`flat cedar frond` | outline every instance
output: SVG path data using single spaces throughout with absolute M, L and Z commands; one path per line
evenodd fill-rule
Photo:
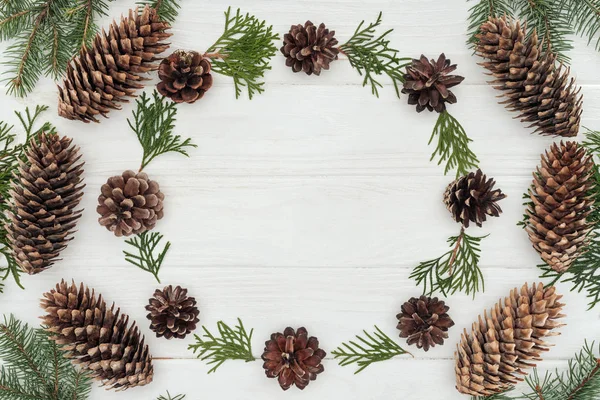
M 225 13 L 225 27 L 222 35 L 207 51 L 205 56 L 212 58 L 212 71 L 233 78 L 237 99 L 241 96 L 243 88 L 246 87 L 250 100 L 254 94 L 264 92 L 264 82 L 261 81 L 266 71 L 271 69 L 270 60 L 275 54 L 277 50 L 273 42 L 280 38 L 274 31 L 271 25 L 267 26 L 265 21 L 261 21 L 250 14 L 242 14 L 239 8 L 233 15 L 230 6 Z
M 474 1 L 478 2 L 469 9 L 468 23 L 469 21 L 468 34 L 469 38 L 467 42 L 472 48 L 477 41 L 476 36 L 479 32 L 479 29 L 482 24 L 487 21 L 489 17 L 501 17 L 505 15 L 513 15 L 513 12 L 511 4 L 512 0 L 474 0 Z M 466 0 L 472 2 L 473 0 Z
M 0 361 L 2 365 L 0 373 L 0 399 L 7 400 L 42 399 L 47 400 L 82 400 L 87 399 L 91 390 L 91 379 L 82 372 L 78 372 L 70 361 L 63 354 L 56 344 L 48 338 L 47 334 L 40 329 L 34 329 L 23 323 L 11 315 L 0 324 Z
M 149 272 L 154 276 L 158 283 L 161 283 L 158 275 L 165 257 L 171 246 L 171 242 L 167 242 L 163 249 L 159 251 L 157 251 L 160 242 L 163 238 L 163 235 L 157 232 L 152 232 L 146 231 L 124 242 L 138 250 L 136 254 L 124 251 L 126 261 L 145 271 Z
M 488 235 L 481 237 L 468 236 L 463 228 L 458 236 L 453 236 L 448 239 L 451 249 L 438 258 L 422 262 L 414 269 L 409 278 L 415 279 L 417 286 L 423 285 L 423 293 L 429 296 L 438 291 L 445 296 L 451 295 L 459 291 L 474 295 L 480 290 L 484 291 L 484 277 L 478 264 L 480 257 L 480 242 Z
M 562 7 L 562 12 L 566 14 L 573 30 L 578 34 L 588 39 L 588 44 L 595 42 L 595 46 L 596 50 L 600 51 L 600 0 L 560 0 Z
M 371 334 L 364 330 L 363 332 L 366 338 L 357 335 L 355 341 L 350 341 L 341 345 L 336 349 L 332 353 L 335 359 L 339 359 L 339 365 L 344 366 L 353 364 L 357 364 L 358 368 L 355 372 L 356 375 L 373 363 L 387 360 L 400 355 L 408 354 L 412 356 L 412 354 L 402 348 L 387 335 L 381 331 L 379 327 L 375 326 L 375 332 Z
M 147 5 L 148 5 L 152 8 L 156 9 L 159 16 L 161 20 L 166 21 L 170 23 L 174 23 L 179 13 L 179 9 L 182 7 L 179 4 L 179 0 L 141 0 L 136 3 L 141 9 Z
M 181 136 L 173 134 L 177 112 L 176 104 L 163 97 L 155 89 L 151 100 L 144 92 L 137 101 L 137 109 L 133 111 L 133 120 L 128 119 L 128 123 L 131 128 L 136 134 L 143 149 L 143 159 L 141 164 L 140 171 L 144 169 L 152 160 L 160 155 L 170 152 L 176 152 L 188 157 L 187 148 L 196 147 L 189 138 L 182 141 Z
M 436 136 L 438 141 L 436 148 L 432 155 L 430 161 L 437 157 L 439 158 L 438 165 L 445 163 L 444 174 L 447 174 L 451 169 L 456 169 L 456 177 L 464 176 L 472 170 L 477 168 L 479 161 L 474 153 L 469 149 L 469 143 L 473 141 L 467 135 L 464 129 L 460 124 L 448 111 L 443 111 L 439 116 L 428 144 L 431 144 Z
M 363 83 L 363 87 L 370 83 L 373 94 L 379 97 L 379 88 L 384 87 L 376 78 L 377 76 L 386 75 L 391 79 L 398 97 L 400 97 L 400 86 L 404 81 L 403 74 L 403 69 L 412 62 L 410 58 L 400 58 L 397 56 L 398 50 L 390 47 L 390 40 L 387 38 L 394 29 L 389 29 L 377 37 L 376 30 L 381 24 L 382 20 L 382 13 L 380 12 L 376 21 L 365 27 L 365 20 L 362 21 L 349 41 L 340 46 L 340 50 L 348 57 L 351 66 L 357 70 L 361 76 L 364 76 Z
M 166 396 L 161 395 L 155 400 L 183 400 L 186 396 L 187 395 L 182 395 L 180 394 L 173 397 L 172 397 L 168 391 L 167 392 Z
M 253 333 L 253 329 L 248 333 L 244 327 L 242 321 L 238 317 L 238 325 L 234 328 L 230 327 L 222 321 L 217 322 L 217 326 L 219 337 L 214 336 L 204 325 L 202 328 L 204 332 L 203 336 L 195 335 L 196 343 L 188 346 L 188 349 L 193 351 L 200 360 L 209 360 L 207 364 L 213 366 L 208 372 L 208 374 L 215 372 L 226 360 L 243 360 L 247 362 L 256 360 L 252 354 L 251 340 Z

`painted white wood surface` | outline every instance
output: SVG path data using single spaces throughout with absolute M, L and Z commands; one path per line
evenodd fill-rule
M 191 159 L 169 154 L 154 161 L 146 170 L 167 195 L 166 216 L 157 227 L 174 244 L 161 273 L 162 283 L 186 285 L 201 304 L 201 322 L 213 330 L 218 319 L 233 323 L 238 316 L 255 331 L 253 346 L 257 358 L 271 332 L 304 324 L 328 352 L 374 323 L 395 337 L 396 314 L 404 301 L 420 292 L 407 277 L 418 262 L 444 253 L 447 237 L 459 231 L 440 201 L 444 188 L 453 179 L 428 159 L 434 148 L 426 146 L 436 115 L 417 114 L 387 86 L 377 100 L 346 61 L 335 62 L 320 78 L 291 73 L 278 53 L 266 78 L 266 92 L 252 100 L 235 100 L 231 80 L 217 75 L 214 87 L 200 103 L 180 108 L 177 133 L 192 137 L 199 149 L 191 151 Z M 522 197 L 541 154 L 553 140 L 533 135 L 496 102 L 494 90 L 485 84 L 485 74 L 464 43 L 468 4 L 462 0 L 298 0 L 290 2 L 271 0 L 249 0 L 230 4 L 267 20 L 283 35 L 292 23 L 325 21 L 343 43 L 362 19 L 372 20 L 384 10 L 384 28 L 395 28 L 392 44 L 405 56 L 435 56 L 444 51 L 467 80 L 454 90 L 460 102 L 449 109 L 464 125 L 483 169 L 509 197 L 501 203 L 505 213 L 470 233 L 492 235 L 483 242 L 482 264 L 487 290 L 474 299 L 458 293 L 447 300 L 456 324 L 446 345 L 426 353 L 412 348 L 416 360 L 399 358 L 372 366 L 355 377 L 353 367 L 342 368 L 328 356 L 325 372 L 302 393 L 294 388 L 284 395 L 291 399 L 462 399 L 455 389 L 452 356 L 460 332 L 513 287 L 536 280 L 538 259 L 523 231 L 515 225 L 523 212 Z M 137 320 L 148 338 L 156 364 L 155 382 L 147 387 L 116 394 L 95 387 L 91 400 L 152 399 L 165 392 L 188 394 L 188 399 L 275 399 L 284 396 L 275 381 L 264 378 L 261 363 L 227 362 L 214 375 L 186 349 L 192 339 L 174 342 L 154 338 L 147 327 L 144 306 L 157 285 L 151 276 L 127 264 L 121 254 L 126 245 L 97 224 L 95 206 L 100 186 L 108 177 L 139 166 L 141 149 L 125 121 L 131 114 L 131 104 L 98 125 L 82 125 L 55 117 L 56 89 L 47 79 L 24 101 L 0 95 L 0 119 L 17 122 L 11 110 L 43 102 L 53 109 L 47 115 L 63 134 L 74 137 L 86 160 L 84 212 L 76 239 L 63 254 L 65 259 L 48 272 L 23 279 L 27 291 L 10 286 L 0 298 L 0 312 L 14 313 L 29 323 L 38 324 L 38 297 L 62 278 L 86 282 Z M 174 27 L 173 48 L 204 50 L 220 33 L 228 0 L 182 0 L 183 12 Z M 599 308 L 587 312 L 585 297 L 559 285 L 566 298 L 567 326 L 541 365 L 542 370 L 564 367 L 565 361 L 588 339 L 600 339 Z M 600 80 L 597 73 L 600 55 L 578 38 L 571 69 L 584 90 L 585 102 L 583 125 L 600 130 Z M 116 0 L 110 14 L 119 16 L 133 1 Z

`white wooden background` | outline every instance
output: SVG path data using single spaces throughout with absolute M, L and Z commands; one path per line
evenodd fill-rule
M 291 73 L 278 53 L 266 78 L 266 92 L 252 101 L 235 99 L 231 80 L 216 75 L 215 85 L 201 102 L 180 108 L 177 132 L 198 144 L 190 159 L 171 154 L 155 160 L 146 170 L 166 194 L 166 216 L 156 227 L 174 244 L 161 273 L 162 283 L 186 285 L 199 302 L 202 322 L 213 330 L 220 319 L 233 324 L 238 316 L 254 330 L 254 355 L 259 358 L 265 341 L 273 331 L 305 325 L 328 352 L 374 323 L 395 338 L 396 314 L 405 300 L 421 293 L 408 276 L 418 261 L 436 257 L 446 251 L 446 238 L 459 230 L 440 201 L 444 188 L 453 179 L 428 159 L 434 148 L 426 146 L 437 115 L 417 112 L 404 99 L 398 100 L 388 84 L 377 100 L 344 59 L 318 77 Z M 500 203 L 505 213 L 469 233 L 492 235 L 483 242 L 482 265 L 487 289 L 474 300 L 460 293 L 446 300 L 456 324 L 446 345 L 423 352 L 411 346 L 415 359 L 399 358 L 373 365 L 355 377 L 353 367 L 342 368 L 328 355 L 323 373 L 302 392 L 293 387 L 284 397 L 291 399 L 370 399 L 393 398 L 445 400 L 465 398 L 454 389 L 453 352 L 462 330 L 512 288 L 536 280 L 538 259 L 525 234 L 516 224 L 523 212 L 521 194 L 527 189 L 533 171 L 552 139 L 534 136 L 496 102 L 494 90 L 485 84 L 485 74 L 465 44 L 468 4 L 462 0 L 294 0 L 248 0 L 230 4 L 268 20 L 281 35 L 293 24 L 310 19 L 336 30 L 340 43 L 348 39 L 361 19 L 374 20 L 381 9 L 384 13 L 384 28 L 395 28 L 391 38 L 402 56 L 418 57 L 422 52 L 432 58 L 444 51 L 467 79 L 454 90 L 459 100 L 450 110 L 466 128 L 485 173 L 496 178 L 498 185 L 509 197 Z M 12 110 L 43 102 L 53 109 L 45 115 L 81 147 L 86 161 L 84 212 L 76 239 L 63 254 L 64 260 L 42 275 L 23 278 L 26 292 L 11 285 L 0 299 L 0 312 L 14 314 L 31 324 L 38 324 L 38 297 L 63 278 L 86 282 L 139 322 L 155 357 L 155 383 L 119 394 L 94 388 L 91 399 L 153 399 L 166 392 L 187 394 L 187 399 L 275 399 L 284 396 L 276 381 L 265 379 L 261 363 L 226 362 L 215 374 L 207 375 L 208 368 L 186 349 L 192 338 L 177 342 L 154 338 L 149 329 L 144 307 L 157 285 L 152 276 L 126 263 L 121 253 L 126 246 L 97 223 L 96 203 L 100 188 L 108 177 L 139 166 L 142 150 L 126 123 L 132 104 L 97 125 L 83 125 L 56 117 L 56 88 L 46 79 L 31 97 L 21 101 L 5 95 L 0 96 L 0 119 L 16 123 Z M 183 11 L 173 29 L 173 48 L 203 50 L 220 35 L 228 0 L 182 1 Z M 585 296 L 568 292 L 569 286 L 559 285 L 565 296 L 568 326 L 540 366 L 542 370 L 565 367 L 565 362 L 585 341 L 600 338 L 599 308 L 587 312 Z M 600 55 L 578 38 L 571 67 L 585 95 L 583 125 L 600 130 Z M 134 1 L 116 0 L 110 14 L 120 16 Z

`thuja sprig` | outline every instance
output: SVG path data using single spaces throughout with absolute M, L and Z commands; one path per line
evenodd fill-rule
M 474 295 L 481 290 L 484 291 L 484 278 L 479 265 L 481 241 L 488 236 L 479 237 L 471 236 L 466 233 L 462 227 L 459 236 L 453 236 L 448 239 L 450 250 L 437 258 L 420 263 L 413 271 L 409 278 L 416 281 L 417 286 L 423 286 L 423 294 L 430 296 L 435 292 L 440 292 L 445 296 L 451 295 L 459 291 Z
M 262 79 L 266 71 L 271 69 L 269 64 L 277 49 L 273 43 L 280 37 L 273 32 L 273 27 L 260 20 L 253 15 L 241 13 L 240 8 L 233 14 L 230 6 L 225 13 L 225 27 L 222 35 L 206 52 L 205 56 L 212 59 L 212 71 L 233 78 L 236 95 L 236 99 L 240 97 L 244 87 L 248 91 L 248 95 L 251 100 L 253 95 L 264 91 L 264 83 Z
M 339 47 L 340 51 L 347 56 L 351 66 L 356 69 L 361 76 L 364 76 L 363 82 L 363 86 L 370 85 L 373 94 L 379 97 L 379 89 L 384 86 L 377 80 L 378 76 L 386 75 L 391 79 L 398 97 L 400 97 L 400 86 L 404 81 L 402 69 L 410 63 L 411 59 L 398 57 L 398 50 L 390 47 L 390 41 L 388 37 L 393 30 L 392 28 L 379 35 L 376 33 L 376 29 L 381 25 L 382 19 L 382 13 L 380 12 L 375 23 L 369 23 L 365 28 L 365 20 L 362 21 L 349 41 Z
M 157 10 L 157 13 L 162 20 L 170 23 L 174 23 L 179 13 L 181 7 L 178 0 L 144 0 L 136 2 L 141 8 L 147 5 Z
M 207 364 L 213 366 L 208 372 L 208 374 L 215 372 L 226 360 L 242 360 L 248 362 L 254 361 L 255 357 L 252 354 L 252 350 L 251 341 L 253 333 L 253 328 L 248 334 L 241 320 L 238 317 L 238 324 L 233 329 L 221 320 L 217 324 L 218 336 L 213 335 L 204 325 L 202 328 L 204 332 L 202 336 L 194 335 L 196 343 L 188 346 L 198 358 L 204 361 L 208 360 Z
M 154 276 L 158 283 L 161 283 L 158 275 L 164 260 L 171 246 L 171 242 L 167 242 L 165 246 L 160 250 L 159 245 L 164 236 L 157 232 L 150 232 L 146 231 L 124 242 L 137 250 L 135 254 L 124 250 L 125 260 L 128 262 L 145 271 L 149 272 Z
M 180 394 L 173 397 L 172 397 L 168 391 L 167 392 L 166 396 L 162 395 L 157 398 L 156 400 L 181 400 L 185 399 L 186 395 L 184 395 Z
M 470 171 L 477 168 L 479 161 L 473 151 L 469 147 L 469 143 L 473 141 L 468 137 L 462 125 L 445 109 L 439 116 L 428 144 L 431 144 L 437 136 L 437 146 L 430 159 L 439 158 L 438 165 L 445 162 L 444 175 L 453 169 L 456 169 L 456 177 L 465 175 Z
M 413 355 L 399 346 L 396 342 L 383 332 L 379 327 L 375 326 L 375 332 L 369 334 L 365 329 L 363 332 L 365 337 L 357 335 L 355 340 L 343 343 L 336 349 L 332 353 L 335 359 L 338 359 L 339 365 L 344 366 L 353 364 L 357 364 L 358 368 L 354 374 L 358 374 L 373 363 L 388 360 L 394 357 L 406 354 Z

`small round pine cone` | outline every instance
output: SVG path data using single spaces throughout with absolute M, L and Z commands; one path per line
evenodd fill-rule
M 300 24 L 291 26 L 289 33 L 284 35 L 284 44 L 280 50 L 286 58 L 286 65 L 296 72 L 304 71 L 308 75 L 314 74 L 319 76 L 322 69 L 328 70 L 330 62 L 337 59 L 340 51 L 336 46 L 339 42 L 335 37 L 335 31 L 331 31 L 325 27 L 325 24 L 321 23 L 318 28 L 309 20 L 304 25 Z
M 193 103 L 203 97 L 206 91 L 211 88 L 213 81 L 211 73 L 211 63 L 209 58 L 205 58 L 201 54 L 194 51 L 187 52 L 182 50 L 178 50 L 162 61 L 159 67 L 158 75 L 161 80 L 157 85 L 157 89 L 162 95 L 171 99 L 176 103 Z
M 453 104 L 457 102 L 456 96 L 448 89 L 458 85 L 464 80 L 464 77 L 456 75 L 449 74 L 456 69 L 456 65 L 451 65 L 451 61 L 442 53 L 437 60 L 429 60 L 423 55 L 418 59 L 413 59 L 411 64 L 406 68 L 406 72 L 404 76 L 405 82 L 401 93 L 408 94 L 408 104 L 412 105 L 416 105 L 416 109 L 419 113 L 426 109 L 440 113 L 446 111 L 446 103 Z
M 173 338 L 182 339 L 196 329 L 196 325 L 199 321 L 198 317 L 199 312 L 195 298 L 187 295 L 188 291 L 179 286 L 174 287 L 170 285 L 161 290 L 157 289 L 145 309 L 150 313 L 146 316 L 151 322 L 150 329 L 155 332 L 157 337 Z
M 300 328 L 296 331 L 292 328 L 288 326 L 283 333 L 273 333 L 270 340 L 265 342 L 265 348 L 262 357 L 264 362 L 263 367 L 268 378 L 277 378 L 280 385 L 283 390 L 287 390 L 294 385 L 302 390 L 308 385 L 310 381 L 316 380 L 318 374 L 323 372 L 324 368 L 321 363 L 326 355 L 325 351 L 319 348 L 319 340 L 315 337 L 308 337 L 307 331 L 304 327 Z
M 444 345 L 444 339 L 448 338 L 448 331 L 450 327 L 454 326 L 454 323 L 447 313 L 449 307 L 445 305 L 444 301 L 438 300 L 438 297 L 431 298 L 424 296 L 420 296 L 420 298 L 412 298 L 401 307 L 401 312 L 396 316 L 399 321 L 397 327 L 400 331 L 400 338 L 407 338 L 407 343 L 410 345 L 416 344 L 417 347 L 427 352 L 431 346 Z
M 474 222 L 480 228 L 488 215 L 497 217 L 502 211 L 497 202 L 507 197 L 500 189 L 492 190 L 495 184 L 494 178 L 488 179 L 479 168 L 476 172 L 472 172 L 453 181 L 447 188 L 444 195 L 444 202 L 447 208 L 451 213 L 454 220 L 462 224 L 466 229 L 469 225 L 469 222 Z
M 136 173 L 129 170 L 120 175 L 109 178 L 106 184 L 102 185 L 101 194 L 98 199 L 97 211 L 100 215 L 99 221 L 100 225 L 104 226 L 118 237 L 135 235 L 153 229 L 157 221 L 163 217 L 163 205 L 164 195 L 160 190 L 158 183 L 149 179 L 146 173 Z

